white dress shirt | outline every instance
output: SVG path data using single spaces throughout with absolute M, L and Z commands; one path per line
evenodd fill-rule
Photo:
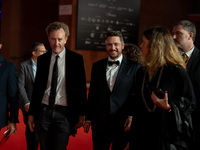
M 106 76 L 107 82 L 111 92 L 112 92 L 114 85 L 117 77 L 118 71 L 119 73 L 119 68 L 120 68 L 123 56 L 122 54 L 117 60 L 114 61 L 118 61 L 119 61 L 119 65 L 115 64 L 111 65 L 111 67 L 108 63 L 106 69 Z M 108 57 L 108 61 L 113 61 L 110 57 Z
M 65 67 L 65 55 L 66 51 L 65 49 L 59 54 L 58 63 L 58 74 L 57 87 L 56 92 L 55 105 L 67 106 L 67 99 L 66 88 L 66 84 Z M 52 76 L 53 66 L 55 62 L 56 54 L 52 53 L 50 65 L 49 74 L 47 85 L 47 87 L 44 94 L 42 102 L 44 104 L 49 105 L 49 97 L 50 93 L 51 85 Z
M 192 49 L 185 53 L 186 54 L 189 59 L 194 49 L 194 46 Z M 182 51 L 180 51 L 181 56 L 182 56 L 184 52 Z
M 37 67 L 37 65 L 34 61 L 32 57 L 31 59 L 32 63 L 32 67 L 34 78 L 35 79 Z

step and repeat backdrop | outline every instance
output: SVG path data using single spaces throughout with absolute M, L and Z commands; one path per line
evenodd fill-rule
M 105 50 L 105 39 L 106 33 L 110 30 L 117 30 L 121 31 L 124 37 L 125 43 L 137 44 L 138 40 L 138 28 L 139 24 L 140 6 L 140 0 L 78 0 L 78 7 L 77 28 L 76 45 L 76 49 L 87 50 Z

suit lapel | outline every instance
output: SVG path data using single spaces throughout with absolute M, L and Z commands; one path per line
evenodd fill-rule
M 42 74 L 38 75 L 38 77 L 41 82 L 41 80 L 45 81 L 41 83 L 42 88 L 44 91 L 42 92 L 45 92 L 45 90 L 47 86 L 49 74 L 50 65 L 51 59 L 52 51 L 51 48 L 48 52 L 38 57 L 38 63 L 40 63 L 40 68 L 37 68 L 39 67 L 36 68 L 41 70 L 37 73 L 41 73 Z M 37 74 L 36 72 L 36 76 L 35 80 L 37 80 Z M 43 78 L 40 78 L 41 77 Z
M 32 64 L 32 60 L 30 59 L 27 65 L 27 69 L 30 73 L 32 79 L 34 82 L 34 78 Z
M 129 67 L 128 62 L 126 57 L 123 57 L 120 68 L 119 67 L 119 71 L 114 85 L 112 93 L 113 92 L 120 86 L 120 83 L 123 79 Z
M 65 57 L 65 70 L 66 84 L 66 89 L 68 89 L 68 86 L 70 82 L 69 83 L 70 78 L 68 77 L 69 73 L 68 75 L 69 67 L 71 66 L 67 66 L 71 64 L 70 61 L 71 57 L 70 59 L 69 53 L 67 48 L 65 47 L 66 50 L 65 55 L 66 59 Z M 67 92 L 67 91 L 66 90 L 66 92 Z
M 111 92 L 106 78 L 106 69 L 108 61 L 108 58 L 105 58 L 103 61 L 103 62 L 99 69 L 99 73 L 102 73 L 101 77 L 102 75 L 103 79 L 102 77 L 102 83 L 106 83 L 102 85 L 106 85 L 105 89 L 106 87 L 108 91 Z
M 188 59 L 187 70 L 188 74 L 189 73 L 192 67 L 197 65 L 195 64 L 199 62 L 197 61 L 195 61 L 199 59 L 198 56 L 199 56 L 198 53 L 199 52 L 197 48 L 195 47 L 193 52 L 189 60 Z

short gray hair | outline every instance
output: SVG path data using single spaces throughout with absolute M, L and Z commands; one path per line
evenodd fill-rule
M 193 34 L 193 43 L 195 41 L 196 33 L 196 29 L 195 24 L 188 20 L 183 20 L 181 21 L 180 21 L 174 24 L 174 26 L 180 25 L 184 27 L 182 28 L 190 33 L 191 31 Z

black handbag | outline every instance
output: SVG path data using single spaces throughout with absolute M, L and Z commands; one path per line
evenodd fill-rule
M 192 108 L 190 102 L 187 98 L 183 97 L 182 97 L 178 100 L 174 100 L 176 101 L 172 102 L 172 106 L 175 116 L 177 127 L 179 133 L 182 138 L 187 141 L 194 141 L 194 134 L 193 130 L 191 114 L 193 109 Z
M 194 141 L 194 134 L 193 129 L 191 116 L 192 108 L 190 102 L 187 98 L 183 97 L 181 97 L 177 100 L 173 100 L 175 101 L 171 102 L 172 112 L 169 112 L 174 114 L 174 117 L 176 122 L 175 124 L 177 129 L 177 133 L 174 133 L 173 138 L 174 140 L 170 140 L 172 137 L 173 136 L 168 134 L 173 134 L 171 133 L 170 133 L 168 127 L 166 126 L 167 124 L 166 122 L 168 121 L 166 115 L 167 111 L 163 111 L 163 136 L 166 135 L 167 135 L 164 139 L 163 142 L 163 149 L 170 150 L 187 150 L 189 149 L 189 145 L 193 143 Z

